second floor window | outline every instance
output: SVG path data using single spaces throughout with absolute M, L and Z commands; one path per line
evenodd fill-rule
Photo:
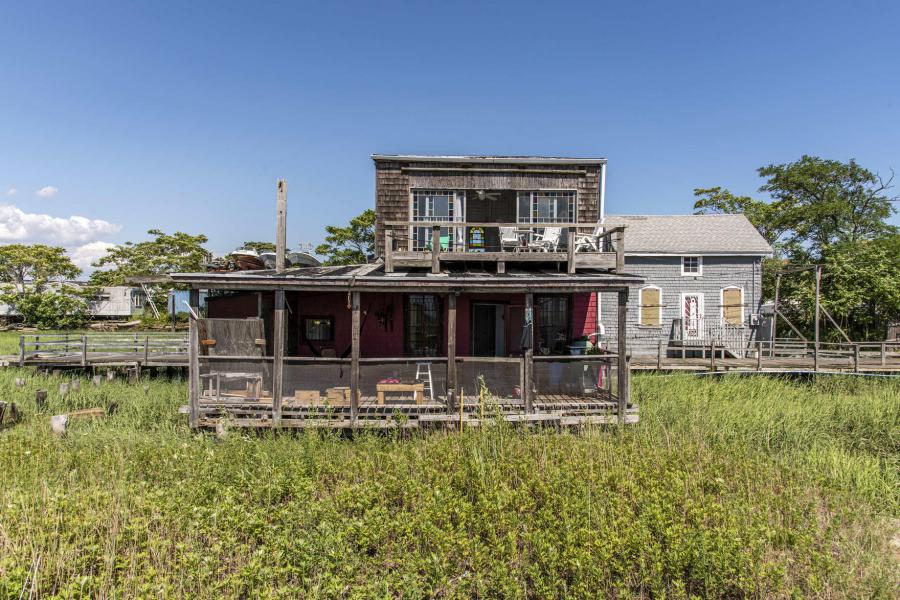
M 576 212 L 575 203 L 576 191 L 532 191 L 532 192 L 518 192 L 518 222 L 525 223 L 575 222 Z
M 413 190 L 412 197 L 411 221 L 462 221 L 464 217 L 465 192 L 450 190 Z M 432 227 L 412 227 L 412 250 L 419 250 L 430 249 L 432 237 Z M 452 227 L 442 228 L 440 236 L 442 249 L 451 250 L 457 233 Z
M 682 268 L 681 275 L 694 275 L 698 276 L 702 275 L 702 261 L 701 257 L 695 256 L 684 256 L 682 259 Z

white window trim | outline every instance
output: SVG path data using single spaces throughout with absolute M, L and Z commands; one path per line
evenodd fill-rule
M 516 190 L 516 219 L 518 223 L 527 224 L 541 224 L 534 220 L 534 204 L 535 200 L 534 195 L 543 192 L 558 192 L 573 193 L 572 214 L 568 222 L 578 223 L 578 190 L 570 188 L 540 188 L 531 190 Z M 528 215 L 524 216 L 519 213 L 519 194 L 528 193 L 530 197 L 529 200 L 529 208 Z M 554 213 L 556 210 L 556 205 L 554 205 Z
M 681 255 L 681 276 L 690 276 L 697 277 L 702 276 L 703 272 L 703 257 L 699 255 Z M 697 258 L 698 262 L 698 270 L 696 273 L 690 272 L 685 271 L 685 258 Z
M 447 222 L 453 239 L 454 247 L 465 238 L 464 229 L 460 227 L 450 227 L 450 223 L 465 221 L 467 194 L 465 189 L 416 188 L 411 188 L 409 194 L 409 199 L 408 203 L 409 211 L 409 221 L 414 222 L 418 220 L 440 220 L 433 217 L 424 217 L 417 219 L 414 213 L 416 193 L 432 193 L 437 194 L 446 192 L 454 194 L 454 207 L 453 214 Z M 416 225 L 410 225 L 408 231 L 408 249 L 413 251 L 414 232 L 417 227 Z
M 647 329 L 661 329 L 663 326 L 662 312 L 663 302 L 662 288 L 655 285 L 645 285 L 644 287 L 640 288 L 638 298 L 638 326 Z M 648 289 L 656 289 L 659 293 L 659 305 L 657 308 L 659 325 L 655 326 L 643 324 L 643 313 L 644 309 L 643 292 Z
M 727 324 L 737 327 L 745 327 L 745 319 L 744 302 L 745 294 L 743 286 L 733 285 L 724 286 L 720 291 L 720 322 L 723 327 Z M 734 325 L 726 322 L 724 314 L 725 305 L 724 304 L 724 292 L 731 289 L 735 289 L 739 290 L 741 294 L 740 299 L 740 309 L 741 313 L 740 320 L 740 325 Z

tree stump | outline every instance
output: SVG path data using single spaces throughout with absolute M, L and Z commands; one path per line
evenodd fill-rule
M 38 411 L 42 411 L 46 408 L 47 402 L 47 390 L 36 390 L 35 395 L 35 403 Z

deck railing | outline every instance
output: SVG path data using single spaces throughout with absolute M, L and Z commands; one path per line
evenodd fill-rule
M 441 261 L 475 261 L 496 263 L 498 272 L 504 272 L 507 262 L 566 262 L 568 273 L 575 273 L 578 267 L 593 268 L 605 268 L 617 273 L 624 272 L 625 226 L 607 228 L 597 234 L 597 223 L 546 222 L 542 223 L 513 223 L 430 220 L 414 221 L 384 221 L 384 259 L 386 272 L 393 272 L 396 267 L 431 267 L 432 273 L 439 273 Z M 516 228 L 518 243 L 502 244 L 472 243 L 471 234 L 473 227 L 482 231 Z M 556 243 L 535 242 L 535 234 L 548 228 L 559 228 L 566 232 Z M 417 248 L 413 247 L 410 232 L 414 230 L 430 230 L 430 238 Z M 449 234 L 442 236 L 442 229 Z
M 101 355 L 115 355 L 123 360 L 133 360 L 137 362 L 148 362 L 162 355 L 186 357 L 188 352 L 188 338 L 186 334 L 167 332 L 99 332 L 95 333 L 46 333 L 24 334 L 20 336 L 19 347 L 19 364 L 23 367 L 26 363 L 66 359 L 73 364 L 87 366 L 94 357 Z
M 196 397 L 190 399 L 200 427 L 228 417 L 240 425 L 300 427 L 311 426 L 393 426 L 409 420 L 417 423 L 454 421 L 478 422 L 489 414 L 509 419 L 617 422 L 620 414 L 633 418 L 633 409 L 620 405 L 617 389 L 617 356 L 609 353 L 581 356 L 532 356 L 529 352 L 524 356 L 500 357 L 455 357 L 452 362 L 446 357 L 417 357 L 359 358 L 359 384 L 353 383 L 351 358 L 284 357 L 282 369 L 277 369 L 272 356 L 197 356 Z M 450 386 L 450 365 L 455 367 L 456 390 Z M 273 398 L 273 390 L 281 389 L 281 398 Z

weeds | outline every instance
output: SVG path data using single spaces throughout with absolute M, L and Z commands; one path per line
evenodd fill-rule
M 58 380 L 28 376 L 24 389 L 12 382 L 24 372 L 10 369 L 0 375 L 0 394 L 23 407 L 27 422 L 0 433 L 0 597 L 18 598 L 23 590 L 44 596 L 526 597 L 589 597 L 894 596 L 897 584 L 885 522 L 898 516 L 898 429 L 900 384 L 839 379 L 806 384 L 761 378 L 702 379 L 634 377 L 634 394 L 641 407 L 641 422 L 623 433 L 599 428 L 577 433 L 520 430 L 501 422 L 481 430 L 403 436 L 364 434 L 351 439 L 324 433 L 249 435 L 234 430 L 223 440 L 190 431 L 176 409 L 187 398 L 184 383 L 150 379 L 149 388 L 117 382 L 95 387 L 87 382 L 63 399 L 56 394 Z M 47 425 L 48 414 L 114 401 L 120 405 L 116 414 L 98 421 L 73 423 L 66 438 L 53 437 Z M 46 412 L 35 415 L 34 389 L 50 389 Z

